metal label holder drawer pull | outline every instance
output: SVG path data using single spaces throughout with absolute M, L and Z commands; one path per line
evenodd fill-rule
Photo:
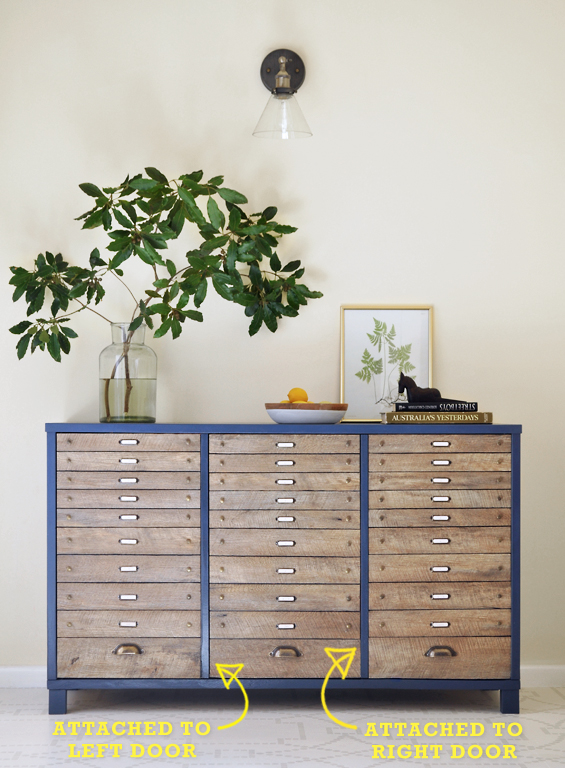
M 296 443 L 292 442 L 278 442 L 275 447 L 282 448 L 291 448 L 296 446 Z
M 296 597 L 294 596 L 277 596 L 277 601 L 282 602 L 292 602 L 296 601 Z
M 450 571 L 450 567 L 446 566 L 435 566 L 430 569 L 433 572 L 446 572 Z
M 138 566 L 120 566 L 119 570 L 122 572 L 135 572 L 139 570 Z
M 121 458 L 118 463 L 127 464 L 135 464 L 139 463 L 139 460 L 135 458 Z
M 136 621 L 120 621 L 119 624 L 120 627 L 129 628 L 134 628 L 138 626 L 138 622 Z
M 119 501 L 122 502 L 135 502 L 139 500 L 139 496 L 127 496 L 123 495 L 125 496 L 119 496 Z
M 449 515 L 433 515 L 430 520 L 437 521 L 448 521 L 451 519 Z
M 296 542 L 294 541 L 290 541 L 280 540 L 276 542 L 278 546 L 282 547 L 289 546 L 295 546 Z
M 432 460 L 432 465 L 437 466 L 447 466 L 451 465 L 451 461 L 449 460 Z
M 450 478 L 439 477 L 436 477 L 432 478 L 432 483 L 439 484 L 446 484 L 451 482 Z
M 453 657 L 457 655 L 454 649 L 448 646 L 434 646 L 430 648 L 424 655 L 431 658 L 442 657 Z
M 282 630 L 292 630 L 296 628 L 296 625 L 293 623 L 281 623 L 276 625 L 277 629 Z
M 450 626 L 450 622 L 442 621 L 438 621 L 440 622 L 431 622 L 430 625 L 433 628 L 447 628 Z
M 278 466 L 291 466 L 295 465 L 295 461 L 291 460 L 279 460 L 274 463 Z
M 432 441 L 431 445 L 434 447 L 448 447 L 452 444 L 448 441 Z
M 451 540 L 448 538 L 435 538 L 431 540 L 432 545 L 433 544 L 449 544 Z
M 120 515 L 119 518 L 121 520 L 137 520 L 139 519 L 139 515 L 134 515 L 122 514 L 124 515 Z
M 277 516 L 276 521 L 279 522 L 295 522 L 296 518 L 293 516 Z
M 295 568 L 279 568 L 275 571 L 279 574 L 293 574 L 297 571 L 296 570 Z
M 433 594 L 430 596 L 432 600 L 446 599 L 450 599 L 450 594 L 446 593 L 436 593 L 438 594 Z
M 293 479 L 277 479 L 275 482 L 280 485 L 294 485 L 296 481 Z
M 135 439 L 121 439 L 119 442 L 120 445 L 135 445 L 139 444 L 139 440 Z
M 449 502 L 452 498 L 448 496 L 434 496 L 430 499 L 434 502 Z
M 296 647 L 290 646 L 279 646 L 269 653 L 270 656 L 276 658 L 296 658 L 302 656 L 302 654 Z
M 278 498 L 277 497 L 276 502 L 280 504 L 291 504 L 295 503 L 296 500 L 293 498 Z
M 121 644 L 116 647 L 112 652 L 113 654 L 118 655 L 136 655 L 144 653 L 143 649 L 135 643 L 128 644 Z
M 134 484 L 139 482 L 138 478 L 120 478 L 118 483 L 127 484 Z
M 138 596 L 135 594 L 120 594 L 119 597 L 120 600 L 137 600 Z
M 119 543 L 123 545 L 135 545 L 139 542 L 138 541 L 137 539 L 121 539 L 120 538 Z

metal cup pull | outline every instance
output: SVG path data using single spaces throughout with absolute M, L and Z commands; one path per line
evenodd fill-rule
M 449 460 L 432 460 L 432 465 L 437 466 L 447 466 L 451 465 L 451 461 Z
M 436 477 L 432 478 L 432 483 L 437 484 L 447 484 L 451 482 L 450 478 L 442 477 Z
M 123 572 L 134 572 L 138 571 L 138 566 L 120 566 L 120 571 Z
M 432 600 L 448 599 L 450 598 L 450 594 L 446 593 L 435 593 L 437 594 L 433 594 L 430 596 Z
M 119 518 L 121 520 L 137 520 L 139 519 L 139 515 L 134 515 L 122 514 L 124 515 L 120 515 Z
M 139 542 L 138 541 L 137 539 L 121 539 L 120 538 L 119 543 L 123 545 L 135 545 Z
M 430 625 L 433 628 L 447 628 L 450 626 L 450 622 L 442 621 L 438 621 L 434 622 L 431 622 Z
M 278 466 L 291 466 L 295 465 L 295 461 L 293 460 L 278 460 L 274 463 Z
M 276 572 L 279 574 L 293 574 L 297 571 L 296 570 L 295 568 L 277 568 Z
M 291 646 L 278 646 L 272 651 L 268 654 L 272 657 L 280 658 L 289 657 L 299 657 L 303 654 L 295 647 Z
M 126 477 L 122 478 L 119 478 L 119 483 L 126 484 L 135 484 L 139 482 L 138 478 L 133 478 Z
M 277 442 L 276 445 L 279 448 L 290 448 L 295 447 L 296 444 L 293 442 Z
M 145 653 L 140 646 L 134 643 L 129 644 L 121 644 L 116 647 L 112 652 L 113 654 L 120 655 L 135 655 Z
M 282 630 L 292 630 L 296 628 L 296 625 L 293 623 L 280 623 L 276 625 L 277 629 Z
M 449 544 L 451 540 L 448 538 L 435 538 L 431 540 L 431 543 L 436 544 Z
M 277 601 L 282 602 L 292 602 L 296 601 L 296 597 L 294 596 L 277 596 Z
M 430 569 L 433 572 L 446 572 L 450 571 L 450 567 L 446 566 L 435 566 Z
M 279 522 L 295 522 L 296 518 L 293 516 L 277 516 L 276 521 Z
M 449 502 L 452 498 L 448 496 L 434 496 L 430 499 L 434 502 Z
M 457 655 L 453 648 L 446 646 L 434 646 L 429 648 L 427 652 L 424 655 L 431 658 L 440 657 L 453 657 Z
M 136 458 L 121 458 L 118 463 L 125 464 L 136 464 L 140 461 Z
M 119 501 L 124 502 L 135 502 L 139 500 L 139 496 L 129 496 L 121 495 L 123 496 L 119 496 Z
M 448 515 L 434 515 L 430 518 L 434 521 L 448 521 L 450 520 L 450 516 Z
M 277 540 L 277 546 L 283 547 L 284 546 L 295 546 L 296 542 L 294 541 L 279 540 L 278 542 Z
M 277 497 L 276 502 L 280 504 L 291 504 L 295 503 L 296 500 L 293 498 L 278 498 Z
M 431 445 L 434 447 L 448 447 L 452 444 L 448 441 L 432 441 Z
M 122 445 L 135 445 L 139 444 L 139 440 L 137 439 L 120 439 L 119 444 Z
M 119 624 L 120 627 L 129 628 L 134 628 L 138 626 L 138 625 L 137 621 L 120 621 Z
M 120 594 L 119 597 L 120 600 L 134 600 L 134 601 L 138 599 L 138 596 L 135 594 Z
M 279 485 L 293 485 L 295 484 L 295 480 L 293 479 L 278 479 L 274 482 Z

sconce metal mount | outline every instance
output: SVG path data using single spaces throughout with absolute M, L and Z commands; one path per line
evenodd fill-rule
M 268 54 L 263 61 L 260 69 L 261 79 L 266 88 L 271 92 L 280 94 L 287 93 L 294 93 L 300 88 L 304 81 L 305 77 L 305 66 L 303 61 L 299 55 L 288 49 L 277 49 Z M 282 83 L 283 78 L 276 78 L 281 70 L 281 65 L 278 60 L 283 56 L 286 60 L 282 67 L 283 71 L 285 67 L 290 80 L 290 84 Z

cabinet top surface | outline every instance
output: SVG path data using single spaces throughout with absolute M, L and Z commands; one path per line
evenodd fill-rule
M 46 432 L 51 433 L 87 432 L 113 433 L 197 433 L 212 434 L 219 433 L 283 434 L 440 434 L 444 433 L 461 434 L 498 434 L 521 433 L 522 429 L 521 425 L 495 424 L 456 424 L 452 423 L 420 425 L 393 425 L 371 422 L 347 422 L 335 425 L 275 424 L 199 424 L 171 423 L 135 424 L 117 423 L 113 424 L 89 423 L 49 423 L 45 425 Z

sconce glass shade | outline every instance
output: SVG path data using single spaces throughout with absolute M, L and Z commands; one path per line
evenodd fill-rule
M 258 123 L 253 132 L 253 136 L 261 138 L 274 138 L 285 139 L 306 138 L 313 135 L 305 119 L 294 94 L 290 93 L 279 94 L 273 93 L 269 99 Z

